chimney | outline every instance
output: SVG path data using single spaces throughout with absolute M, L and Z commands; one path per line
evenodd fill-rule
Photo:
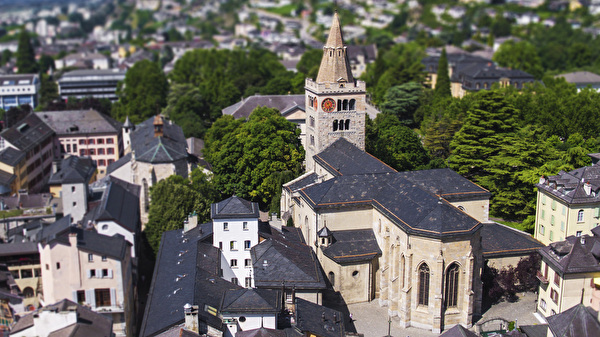
M 77 245 L 77 233 L 73 233 L 73 232 L 69 234 L 69 243 L 72 247 L 76 247 Z
M 588 197 L 591 193 L 591 184 L 589 182 L 585 182 L 584 185 L 584 190 L 587 196 L 588 194 Z
M 271 227 L 276 229 L 278 232 L 282 232 L 283 220 L 279 218 L 278 219 L 277 213 L 272 213 L 270 214 L 269 223 Z
M 57 173 L 60 169 L 61 164 L 59 160 L 53 160 L 52 163 L 52 174 L 53 174 Z
M 198 333 L 199 332 L 198 321 L 198 306 L 196 305 L 191 305 L 187 302 L 184 306 L 185 321 L 184 325 L 185 329 L 194 332 Z
M 187 232 L 192 229 L 197 227 L 198 223 L 198 216 L 196 212 L 195 211 L 189 215 L 188 214 L 188 218 L 184 221 L 184 229 L 183 227 L 184 232 Z
M 154 126 L 154 137 L 162 137 L 163 135 L 163 130 L 164 122 L 162 117 L 160 114 L 155 116 L 153 124 Z

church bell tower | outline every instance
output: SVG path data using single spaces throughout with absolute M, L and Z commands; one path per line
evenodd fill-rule
M 316 81 L 309 78 L 305 80 L 306 118 L 306 172 L 315 170 L 313 156 L 319 153 L 340 138 L 345 138 L 359 148 L 364 150 L 365 144 L 366 87 L 364 82 L 356 80 L 352 75 L 346 47 L 343 41 L 342 32 L 337 11 L 334 15 L 329 35 L 326 43 L 323 48 L 323 55 Z

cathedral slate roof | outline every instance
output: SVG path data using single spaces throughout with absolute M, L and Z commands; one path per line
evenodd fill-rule
M 240 218 L 244 217 L 249 218 L 259 218 L 259 209 L 257 203 L 248 201 L 242 198 L 238 197 L 234 195 L 234 196 L 219 202 L 211 204 L 211 218 L 214 219 Z
M 484 223 L 481 232 L 483 257 L 487 259 L 495 257 L 501 257 L 525 255 L 529 253 L 535 253 L 545 245 L 534 238 L 528 233 L 497 223 Z
M 162 128 L 163 136 L 155 136 L 154 127 L 154 121 L 155 117 L 152 117 L 136 126 L 135 130 L 131 133 L 131 143 L 132 149 L 135 154 L 136 161 L 145 162 L 156 164 L 161 163 L 171 163 L 188 157 L 187 148 L 187 143 L 181 127 L 169 121 L 165 121 Z
M 300 196 L 314 209 L 361 207 L 373 207 L 377 209 L 407 233 L 439 238 L 443 237 L 466 235 L 478 230 L 481 225 L 478 221 L 457 209 L 448 202 L 426 190 L 418 184 L 412 182 L 396 173 L 386 173 L 384 174 L 366 174 L 335 177 L 322 183 L 306 187 L 300 190 Z
M 321 246 L 324 254 L 334 261 L 341 264 L 346 263 L 350 263 L 364 261 L 369 261 L 376 257 L 381 255 L 382 253 L 378 245 L 372 229 L 365 229 L 361 230 L 332 231 L 333 239 L 333 243 L 328 247 Z
M 372 173 L 384 173 L 395 172 L 397 171 L 375 157 L 355 146 L 343 137 L 338 139 L 324 150 L 314 156 L 315 162 L 322 166 L 331 174 L 335 176 Z
M 411 171 L 400 172 L 399 175 L 416 184 L 433 194 L 440 196 L 450 202 L 484 198 L 488 198 L 492 195 L 489 191 L 461 176 L 454 171 L 448 168 L 438 169 Z

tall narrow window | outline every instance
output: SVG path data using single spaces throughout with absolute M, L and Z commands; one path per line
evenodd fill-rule
M 429 290 L 430 272 L 429 268 L 427 264 L 423 263 L 419 268 L 419 285 L 418 300 L 418 304 L 421 305 L 428 306 L 429 294 Z
M 328 278 L 333 288 L 335 285 L 335 274 L 333 272 L 329 272 L 328 274 Z
M 343 110 L 346 111 L 348 110 L 348 100 L 346 99 L 347 100 L 343 100 Z
M 401 281 L 400 283 L 402 288 L 404 288 L 405 284 L 405 257 L 406 256 L 402 255 L 400 261 L 400 273 Z
M 348 120 L 345 120 L 345 130 L 349 130 L 350 123 L 350 119 L 346 119 Z
M 338 100 L 337 103 L 337 111 L 341 111 L 342 109 L 342 100 Z
M 148 211 L 149 207 L 149 192 L 147 180 L 144 178 L 142 181 L 144 197 L 144 205 L 143 205 L 145 210 Z
M 447 269 L 446 280 L 446 290 L 445 294 L 446 302 L 446 307 L 456 307 L 458 302 L 458 286 L 459 268 L 458 264 L 454 263 Z
M 356 101 L 355 99 L 351 99 L 349 103 L 349 110 L 356 110 Z
M 338 120 L 334 120 L 333 123 L 333 130 L 334 132 L 338 130 Z
M 344 120 L 339 120 L 338 124 L 339 130 L 344 130 Z
M 584 212 L 583 210 L 579 210 L 578 213 L 577 222 L 583 222 L 584 220 Z

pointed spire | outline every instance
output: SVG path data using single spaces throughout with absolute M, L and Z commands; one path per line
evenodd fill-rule
M 123 127 L 127 128 L 131 128 L 134 127 L 133 123 L 130 121 L 129 116 L 126 116 L 126 119 L 124 125 L 123 123 Z
M 337 10 L 333 17 L 333 18 L 331 27 L 327 41 L 323 48 L 323 55 L 316 81 L 318 83 L 333 83 L 342 82 L 353 83 L 354 79 L 352 75 L 346 48 L 344 44 L 341 27 Z

